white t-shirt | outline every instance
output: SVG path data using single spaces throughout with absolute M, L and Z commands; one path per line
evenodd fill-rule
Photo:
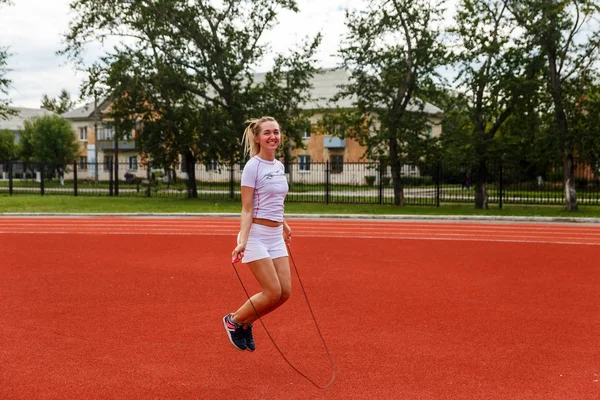
M 279 160 L 267 161 L 262 159 L 257 156 L 253 156 L 246 164 L 243 170 L 241 180 L 241 186 L 251 187 L 254 188 L 253 204 L 253 217 L 267 219 L 279 222 L 283 221 L 285 197 L 288 191 L 288 185 L 283 164 Z

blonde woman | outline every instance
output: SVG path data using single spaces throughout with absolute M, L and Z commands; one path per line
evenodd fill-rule
M 236 311 L 223 317 L 223 323 L 231 343 L 239 350 L 255 351 L 255 344 L 252 334 L 252 324 L 258 318 L 257 313 L 262 317 L 279 307 L 291 296 L 291 277 L 286 243 L 291 239 L 291 230 L 284 218 L 284 202 L 288 187 L 283 164 L 275 158 L 276 151 L 282 142 L 282 135 L 277 121 L 271 117 L 264 117 L 249 121 L 243 137 L 245 151 L 250 158 L 243 169 L 241 181 L 241 192 L 242 208 L 238 238 L 238 243 L 232 253 L 232 259 L 235 263 L 240 259 L 247 264 L 261 287 L 261 292 L 255 294 Z

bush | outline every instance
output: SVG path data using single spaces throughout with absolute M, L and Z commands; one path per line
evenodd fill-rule
M 375 182 L 376 178 L 376 176 L 372 175 L 368 175 L 370 176 L 365 176 L 365 180 L 367 185 L 369 186 L 373 186 Z

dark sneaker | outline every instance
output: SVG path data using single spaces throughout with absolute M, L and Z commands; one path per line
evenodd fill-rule
M 243 331 L 245 334 L 247 349 L 248 351 L 253 352 L 255 349 L 255 343 L 252 334 L 252 326 L 254 325 L 248 324 L 243 324 Z
M 246 333 L 243 327 L 243 325 L 235 323 L 231 318 L 232 313 L 223 317 L 223 324 L 228 335 L 229 339 L 233 346 L 237 348 L 238 350 L 243 351 L 247 349 Z

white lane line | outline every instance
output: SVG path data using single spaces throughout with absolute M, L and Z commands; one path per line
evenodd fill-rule
M 566 231 L 560 230 L 546 229 L 542 230 L 538 229 L 519 228 L 505 229 L 485 228 L 465 229 L 459 226 L 455 227 L 445 227 L 441 229 L 437 227 L 427 227 L 426 229 L 412 226 L 388 226 L 386 227 L 362 227 L 359 231 L 383 231 L 388 232 L 392 231 L 403 232 L 455 232 L 478 233 L 492 232 L 507 233 L 520 232 L 570 234 L 578 233 L 596 235 L 600 235 L 600 229 L 596 232 L 589 230 L 572 230 Z M 152 228 L 156 227 L 164 229 L 199 228 L 199 229 L 212 228 L 233 228 L 237 229 L 239 224 L 171 224 L 126 224 L 104 223 L 73 224 L 65 223 L 46 223 L 44 224 L 3 224 L 6 228 L 11 227 L 15 228 L 24 227 L 30 228 L 41 227 L 69 227 L 74 229 L 104 227 L 108 228 L 123 227 Z M 328 226 L 319 228 L 311 226 L 292 226 L 297 231 L 320 231 L 339 230 L 347 227 L 338 225 Z M 344 229 L 345 232 L 349 231 Z
M 67 232 L 71 233 L 88 232 L 109 232 L 113 233 L 126 232 L 136 232 L 141 234 L 158 232 L 169 233 L 173 232 L 187 234 L 234 234 L 238 232 L 238 229 L 228 228 L 212 229 L 208 231 L 204 230 L 173 228 L 153 228 L 129 226 L 121 227 L 110 227 L 111 229 L 100 229 L 88 226 L 82 227 L 62 226 L 64 227 L 45 227 L 44 232 Z M 342 230 L 327 230 L 313 231 L 295 230 L 293 235 L 307 237 L 315 236 L 322 237 L 378 237 L 386 238 L 395 237 L 420 237 L 424 235 L 428 236 L 443 237 L 461 237 L 466 236 L 466 232 L 447 232 L 425 231 L 421 232 L 405 231 L 385 231 L 376 236 L 369 232 L 350 232 Z M 590 238 L 589 236 L 556 234 L 551 233 L 529 232 L 522 232 L 511 234 L 504 232 L 492 232 L 475 236 L 481 238 L 488 237 L 492 237 L 516 239 L 522 238 L 526 239 L 530 238 L 551 239 L 557 236 L 562 239 L 577 240 L 585 240 L 592 241 L 597 238 Z M 18 232 L 25 232 L 30 233 L 43 230 L 39 229 L 32 229 L 28 227 L 14 227 L 10 230 L 4 230 L 3 233 Z
M 320 219 L 316 220 L 304 219 L 292 219 L 294 225 L 304 225 L 318 227 L 329 226 L 333 224 L 340 226 L 359 227 L 372 226 L 376 228 L 388 225 L 404 225 L 424 227 L 436 227 L 440 228 L 453 226 L 470 227 L 493 227 L 499 229 L 511 229 L 515 227 L 528 227 L 532 229 L 546 229 L 549 227 L 553 227 L 565 230 L 592 228 L 600 229 L 600 227 L 593 225 L 584 225 L 564 224 L 541 222 L 527 222 L 519 223 L 499 221 L 495 223 L 473 221 L 469 222 L 460 220 L 456 221 L 442 221 L 418 222 L 411 220 L 397 220 L 393 221 L 387 220 L 366 220 L 362 221 L 328 220 Z M 141 223 L 146 223 L 148 222 L 174 225 L 202 223 L 226 223 L 239 224 L 239 218 L 196 218 L 174 219 L 148 218 L 141 219 L 134 217 L 119 216 L 109 217 L 91 217 L 85 218 L 59 218 L 55 219 L 46 217 L 16 218 L 8 218 L 0 217 L 0 221 L 8 223 L 15 221 L 36 224 L 44 221 L 59 222 L 65 222 L 67 221 L 79 224 L 83 224 L 99 221 L 106 221 L 113 222 L 117 221 Z
M 398 223 L 376 224 L 365 223 L 360 225 L 335 222 L 323 225 L 317 225 L 309 223 L 299 223 L 295 221 L 289 225 L 293 226 L 305 228 L 327 228 L 333 226 L 348 228 L 354 227 L 361 229 L 366 229 L 379 230 L 383 228 L 414 229 L 431 229 L 442 230 L 449 229 L 482 230 L 488 229 L 501 230 L 520 230 L 524 229 L 544 231 L 549 230 L 572 231 L 595 231 L 600 232 L 600 227 L 585 227 L 545 226 L 523 225 L 514 225 L 444 224 L 437 225 L 429 224 L 416 224 Z M 0 219 L 0 225 L 8 226 L 21 225 L 27 226 L 52 225 L 67 225 L 84 226 L 89 225 L 102 226 L 125 225 L 150 226 L 239 226 L 239 222 L 235 221 L 220 221 L 216 220 L 206 221 L 188 221 L 184 222 L 166 221 L 151 221 L 125 220 L 121 219 L 96 221 L 92 220 L 62 220 L 58 221 L 46 220 L 33 221 L 29 220 L 19 221 L 8 221 Z
M 295 237 L 344 238 L 423 240 L 446 240 L 523 243 L 542 243 L 600 245 L 595 241 L 600 234 L 600 230 L 595 227 L 574 227 L 555 225 L 511 224 L 511 225 L 468 223 L 419 223 L 399 221 L 372 221 L 368 223 L 362 222 L 331 221 L 316 223 L 310 220 L 294 221 L 292 227 Z M 236 234 L 239 229 L 239 221 L 232 219 L 206 219 L 202 218 L 194 220 L 150 219 L 145 220 L 123 217 L 110 218 L 70 219 L 52 220 L 41 218 L 37 220 L 33 219 L 13 220 L 7 224 L 7 219 L 0 219 L 0 233 L 45 234 L 152 235 L 203 236 L 212 235 L 230 236 Z M 353 227 L 359 229 L 347 229 Z
M 412 229 L 408 228 L 402 229 L 397 228 L 381 230 L 381 229 L 376 232 L 369 232 L 363 229 L 358 233 L 345 230 L 340 230 L 340 227 L 328 227 L 330 228 L 317 230 L 316 229 L 294 228 L 293 231 L 295 235 L 304 235 L 309 236 L 314 233 L 326 233 L 332 235 L 361 236 L 367 234 L 380 233 L 385 236 L 400 234 L 420 235 L 425 234 L 430 234 L 442 236 L 458 236 L 470 234 L 476 234 L 479 236 L 505 236 L 509 235 L 514 238 L 524 237 L 528 237 L 533 235 L 541 237 L 549 237 L 558 236 L 562 238 L 569 238 L 580 232 L 534 231 L 524 230 L 526 229 L 508 231 L 484 230 L 470 231 L 466 231 L 459 229 L 448 229 L 444 230 L 430 229 Z M 43 228 L 47 230 L 51 229 L 59 231 L 63 230 L 67 230 L 75 232 L 86 230 L 105 229 L 112 229 L 120 231 L 162 231 L 166 232 L 173 231 L 184 231 L 193 233 L 194 229 L 203 230 L 210 229 L 210 232 L 221 233 L 237 232 L 240 228 L 236 226 L 209 225 L 201 226 L 165 226 L 149 224 L 147 225 L 138 225 L 90 224 L 75 226 L 68 224 L 58 224 L 56 225 L 44 225 Z M 579 234 L 587 239 L 596 239 L 596 237 L 600 237 L 600 233 L 582 232 Z M 26 229 L 37 228 L 34 226 L 22 225 L 14 225 L 9 228 L 15 231 Z M 579 239 L 577 236 L 573 239 Z M 40 229 L 43 227 L 36 227 Z
M 446 225 L 390 223 L 384 224 L 373 224 L 369 225 L 361 224 L 335 223 L 322 226 L 317 226 L 309 224 L 293 224 L 292 228 L 295 235 L 315 232 L 332 234 L 347 233 L 350 226 L 357 226 L 360 233 L 380 233 L 384 235 L 399 233 L 415 234 L 426 233 L 456 235 L 476 235 L 483 236 L 493 234 L 517 235 L 532 234 L 550 236 L 564 236 L 570 234 L 580 234 L 589 238 L 595 238 L 600 236 L 600 229 L 585 229 L 581 227 L 570 229 L 565 229 L 561 226 L 556 227 L 552 226 L 535 227 L 530 225 L 516 226 L 481 225 L 477 224 L 469 225 Z M 224 230 L 239 230 L 238 221 L 210 221 L 202 220 L 195 222 L 180 223 L 180 221 L 167 220 L 164 224 L 162 221 L 140 222 L 119 218 L 112 221 L 99 222 L 87 219 L 83 225 L 81 220 L 77 220 L 72 223 L 63 220 L 59 223 L 44 221 L 31 222 L 12 224 L 0 224 L 0 228 L 9 229 L 37 228 L 54 229 L 73 229 L 77 230 L 105 228 L 118 229 L 149 229 L 154 227 L 166 230 L 197 229 L 202 230 L 208 229 L 217 232 Z M 355 232 L 350 233 L 355 236 Z
M 492 242 L 532 244 L 551 244 L 574 245 L 600 246 L 600 242 L 585 242 L 556 240 L 549 240 L 521 239 L 517 240 L 513 239 L 483 238 L 469 237 L 449 238 L 447 237 L 411 236 L 346 236 L 316 235 L 300 236 L 312 238 L 318 237 L 325 238 L 375 239 L 406 240 L 450 241 L 487 242 Z M 67 235 L 71 234 L 76 235 L 135 235 L 190 236 L 229 236 L 234 234 L 203 232 L 126 232 L 94 231 L 89 232 L 83 231 L 78 231 L 68 232 L 62 231 L 58 232 L 52 231 L 25 231 L 17 232 L 0 230 L 0 234 L 61 235 Z

